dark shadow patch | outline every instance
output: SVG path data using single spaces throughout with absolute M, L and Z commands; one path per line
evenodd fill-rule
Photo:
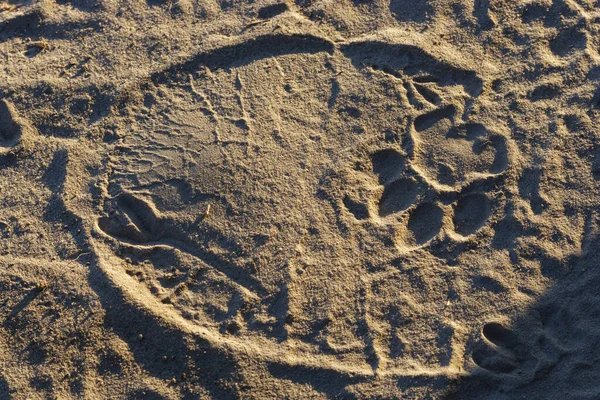
M 456 111 L 454 107 L 450 106 L 445 108 L 435 110 L 425 114 L 419 116 L 415 119 L 414 124 L 415 129 L 419 132 L 426 130 L 432 127 L 444 119 L 452 119 Z
M 52 377 L 47 375 L 40 375 L 42 376 L 37 376 L 31 379 L 30 381 L 31 387 L 37 390 L 38 391 L 47 392 L 51 392 L 53 389 L 54 383 Z
M 417 245 L 423 244 L 435 237 L 440 231 L 442 225 L 443 211 L 441 208 L 434 204 L 430 203 L 424 203 L 420 205 L 411 213 L 407 227 L 412 234 Z
M 506 139 L 502 136 L 498 135 L 490 136 L 490 141 L 496 150 L 494 160 L 490 168 L 490 172 L 493 174 L 500 174 L 508 168 L 509 160 L 509 154 L 508 147 Z
M 28 307 L 31 302 L 41 293 L 41 290 L 37 288 L 34 288 L 27 293 L 19 302 L 18 304 L 14 306 L 7 316 L 5 320 L 3 321 L 2 326 L 10 327 L 12 322 L 15 318 L 17 316 L 24 310 Z
M 341 91 L 339 83 L 336 79 L 332 79 L 331 84 L 331 93 L 330 97 L 328 101 L 328 109 L 332 109 L 336 103 Z
M 592 175 L 595 180 L 600 180 L 600 148 L 596 148 L 594 152 L 594 153 L 591 165 L 591 171 Z
M 101 20 L 97 19 L 87 20 L 83 22 L 49 23 L 43 21 L 43 17 L 40 10 L 37 9 L 32 11 L 5 21 L 0 26 L 0 43 L 16 37 L 41 38 L 42 36 L 46 39 L 68 39 L 76 35 L 80 36 L 81 32 L 86 32 L 88 35 L 101 29 Z
M 370 156 L 373 168 L 373 172 L 379 177 L 379 183 L 384 184 L 390 182 L 398 178 L 403 171 L 404 170 L 406 161 L 404 156 L 394 149 L 385 149 L 376 152 Z
M 67 171 L 66 170 L 68 159 L 68 152 L 65 148 L 60 150 L 56 151 L 51 162 L 43 176 L 42 180 L 48 189 L 49 189 L 55 194 L 62 192 L 66 178 Z
M 379 216 L 384 217 L 407 209 L 416 202 L 419 190 L 419 185 L 414 179 L 398 179 L 386 187 L 379 202 Z
M 431 89 L 425 85 L 420 84 L 416 83 L 413 83 L 413 86 L 418 93 L 427 101 L 432 104 L 437 105 L 441 104 L 442 100 L 442 98 L 432 89 Z
M 155 391 L 150 389 L 135 389 L 127 392 L 127 400 L 138 400 L 142 399 L 147 400 L 168 400 L 168 398 L 161 395 Z
M 259 9 L 258 14 L 259 19 L 269 19 L 274 17 L 287 11 L 289 7 L 284 3 L 277 3 L 279 4 L 274 4 L 263 7 Z
M 357 220 L 363 220 L 369 218 L 369 213 L 368 209 L 365 205 L 353 200 L 349 196 L 345 196 L 343 200 L 344 205 L 348 211 L 352 213 Z
M 351 106 L 348 106 L 341 108 L 338 110 L 338 114 L 344 115 L 351 118 L 355 119 L 359 119 L 361 116 L 361 112 L 358 108 Z
M 514 333 L 500 324 L 495 322 L 491 322 L 484 325 L 482 332 L 483 337 L 492 343 L 498 346 L 511 347 L 518 345 L 518 339 Z
M 584 50 L 587 46 L 587 37 L 580 27 L 570 27 L 572 28 L 561 29 L 558 34 L 549 44 L 551 51 L 556 55 L 562 57 L 567 55 L 575 51 L 579 51 Z
M 0 398 L 5 398 L 7 399 L 12 398 L 12 391 L 11 393 L 10 387 L 4 376 L 0 373 Z
M 507 374 L 513 371 L 517 368 L 516 362 L 510 358 L 504 357 L 491 348 L 484 346 L 482 346 L 474 351 L 473 350 L 472 356 L 473 362 L 483 369 L 493 372 Z
M 413 82 L 418 83 L 437 83 L 441 80 L 439 78 L 431 75 L 419 75 L 421 76 L 416 76 L 412 78 Z
M 171 3 L 171 1 L 169 0 L 147 0 L 146 2 L 149 7 L 154 7 L 167 5 Z
M 472 194 L 461 198 L 455 207 L 453 220 L 456 232 L 457 232 L 465 236 L 473 234 L 483 227 L 489 218 L 491 211 L 491 205 L 489 199 L 484 194 Z
M 32 342 L 27 346 L 25 350 L 27 357 L 28 362 L 34 365 L 41 365 L 46 362 L 47 359 L 46 350 L 42 344 L 38 342 Z
M 466 135 L 467 140 L 471 140 L 472 141 L 476 139 L 484 136 L 487 134 L 487 130 L 485 126 L 483 124 L 477 123 L 470 123 L 465 125 Z
M 484 290 L 496 294 L 504 293 L 508 291 L 508 290 L 502 283 L 495 279 L 487 276 L 481 275 L 472 277 L 472 285 L 479 290 Z
M 108 374 L 117 375 L 121 374 L 123 369 L 124 359 L 120 355 L 110 348 L 106 348 L 101 350 L 99 357 L 98 371 L 102 374 Z
M 348 393 L 345 393 L 345 388 L 350 385 L 364 381 L 366 378 L 358 377 L 353 377 L 335 371 L 322 368 L 314 368 L 303 366 L 291 366 L 273 363 L 269 363 L 267 367 L 271 375 L 278 379 L 289 380 L 297 384 L 310 385 L 316 390 L 326 395 L 330 398 L 347 398 Z
M 102 0 L 56 0 L 57 4 L 64 5 L 68 5 L 74 8 L 82 11 L 89 12 L 98 11 L 102 9 Z
M 189 61 L 171 66 L 165 70 L 154 73 L 151 77 L 151 82 L 160 83 L 170 80 L 179 74 L 197 70 L 203 65 L 213 69 L 226 69 L 244 66 L 262 59 L 292 54 L 315 54 L 323 52 L 334 54 L 334 45 L 330 41 L 311 35 L 295 34 L 291 35 L 276 34 L 260 36 L 239 44 L 220 48 L 196 55 Z
M 11 104 L 4 100 L 0 100 L 0 151 L 4 148 L 10 148 L 17 144 L 23 133 L 23 128 L 16 120 L 16 112 Z
M 481 29 L 488 30 L 494 27 L 494 22 L 490 16 L 490 0 L 474 0 L 473 14 L 476 18 Z
M 568 130 L 572 133 L 576 133 L 585 129 L 585 124 L 579 116 L 575 114 L 570 114 L 563 116 L 563 120 Z
M 537 21 L 543 21 L 550 9 L 544 4 L 540 4 L 535 2 L 533 3 L 526 4 L 521 13 L 521 19 L 523 23 L 530 24 Z
M 6 20 L 0 25 L 0 38 L 4 35 L 9 36 L 18 36 L 22 35 L 26 31 L 32 29 L 37 29 L 40 24 L 42 20 L 42 15 L 39 9 L 35 9 L 28 12 L 14 17 Z
M 526 236 L 529 232 L 525 227 L 514 215 L 514 207 L 511 205 L 506 205 L 504 212 L 504 217 L 495 226 L 495 233 L 492 242 L 492 247 L 499 249 L 512 249 L 516 239 L 522 236 Z
M 538 168 L 528 168 L 524 170 L 518 185 L 520 195 L 525 199 L 529 200 L 532 211 L 537 215 L 541 214 L 548 205 L 546 201 L 540 196 L 540 185 L 542 173 L 542 170 Z
M 532 91 L 528 93 L 528 96 L 531 101 L 536 101 L 554 99 L 560 95 L 561 91 L 560 87 L 556 84 L 552 83 L 550 84 L 546 84 L 538 86 Z
M 564 259 L 563 273 L 553 276 L 555 284 L 526 309 L 520 309 L 509 326 L 494 322 L 487 323 L 480 332 L 474 332 L 472 338 L 467 344 L 467 353 L 480 368 L 454 383 L 444 398 L 452 399 L 523 398 L 556 398 L 567 397 L 596 398 L 600 385 L 593 377 L 598 374 L 597 361 L 600 356 L 597 325 L 600 320 L 600 294 L 597 289 L 600 284 L 600 271 L 597 267 L 600 254 L 600 239 L 590 226 L 597 226 L 599 220 L 590 213 L 586 225 L 581 254 L 574 254 Z
M 416 22 L 424 22 L 432 19 L 434 10 L 432 6 L 432 2 L 429 0 L 390 0 L 389 9 L 392 14 L 398 21 L 403 22 L 411 21 Z

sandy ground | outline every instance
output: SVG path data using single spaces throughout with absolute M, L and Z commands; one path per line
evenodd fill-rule
M 445 399 L 596 399 L 600 397 L 600 137 L 598 127 L 600 112 L 600 5 L 592 0 L 295 0 L 4 0 L 0 7 L 0 398 L 29 399 L 206 399 Z

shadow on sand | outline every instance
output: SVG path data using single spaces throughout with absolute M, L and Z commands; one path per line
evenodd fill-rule
M 516 316 L 509 326 L 489 321 L 467 346 L 467 354 L 476 366 L 471 375 L 455 384 L 445 398 L 454 399 L 467 399 L 558 398 L 597 399 L 600 395 L 600 297 L 600 238 L 597 233 L 584 242 L 582 255 L 570 259 L 563 274 L 555 277 L 555 285 L 520 315 Z

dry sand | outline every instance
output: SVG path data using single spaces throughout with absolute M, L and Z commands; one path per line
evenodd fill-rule
M 0 399 L 175 399 L 327 399 L 514 399 L 600 399 L 600 129 L 600 4 L 593 0 L 300 0 L 285 2 L 273 0 L 5 0 L 0 7 Z

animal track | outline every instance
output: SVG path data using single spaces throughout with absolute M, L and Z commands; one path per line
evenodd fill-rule
M 417 199 L 419 188 L 417 181 L 411 178 L 402 178 L 394 181 L 386 186 L 379 201 L 379 216 L 384 217 L 408 209 Z
M 277 4 L 268 5 L 263 7 L 258 10 L 258 17 L 261 19 L 266 19 L 273 18 L 278 15 L 288 11 L 289 7 L 286 3 L 275 3 Z
M 0 100 L 0 154 L 8 151 L 18 143 L 22 136 L 23 132 L 23 127 L 17 120 L 16 110 L 5 100 Z
M 116 238 L 126 239 L 136 243 L 144 243 L 160 239 L 160 231 L 159 227 L 161 220 L 154 206 L 140 199 L 129 193 L 122 193 L 116 200 L 116 205 L 119 212 L 114 212 L 110 217 L 103 217 L 98 220 L 99 227 L 106 233 Z
M 332 69 L 331 59 L 340 49 L 357 66 L 359 57 L 372 55 L 377 65 L 387 65 L 374 57 L 380 50 L 406 51 L 409 56 L 394 58 L 407 65 L 366 70 L 380 75 L 380 81 L 394 80 L 388 91 L 399 89 L 390 102 L 390 116 L 398 99 L 407 114 L 392 118 L 399 124 L 392 127 L 385 121 L 378 128 L 394 130 L 395 134 L 384 147 L 366 141 L 370 127 L 359 136 L 369 151 L 348 174 L 353 183 L 342 190 L 333 187 L 344 218 L 388 234 L 387 241 L 402 251 L 421 248 L 444 239 L 462 241 L 481 230 L 495 206 L 488 193 L 491 187 L 476 183 L 502 171 L 503 137 L 489 132 L 483 125 L 463 122 L 464 108 L 447 100 L 477 95 L 481 84 L 473 74 L 428 57 L 422 50 L 406 46 L 332 43 L 309 35 L 273 34 L 202 53 L 191 60 L 151 75 L 157 87 L 147 92 L 154 113 L 165 116 L 166 126 L 143 123 L 123 142 L 113 160 L 115 167 L 108 179 L 110 197 L 97 224 L 98 231 L 122 262 L 117 265 L 146 286 L 154 295 L 185 318 L 232 336 L 258 335 L 283 342 L 290 338 L 333 354 L 364 354 L 363 348 L 379 350 L 378 337 L 364 339 L 380 318 L 367 308 L 356 317 L 360 328 L 356 331 L 332 309 L 329 292 L 322 290 L 323 278 L 313 274 L 312 254 L 321 254 L 315 243 L 327 234 L 315 221 L 323 217 L 321 203 L 307 213 L 305 221 L 280 218 L 290 209 L 290 215 L 306 212 L 305 200 L 314 194 L 312 185 L 330 185 L 324 168 L 305 164 L 307 151 L 322 160 L 320 141 L 335 149 L 349 149 L 358 140 L 353 136 L 338 146 L 337 138 L 318 135 L 327 116 L 319 112 L 330 103 L 320 95 L 331 86 L 316 79 L 294 79 L 296 57 L 303 57 L 317 72 Z M 195 193 L 212 194 L 211 201 L 220 202 L 200 225 L 186 218 L 202 208 L 188 203 Z M 424 168 L 422 150 L 440 143 L 448 153 L 460 144 L 454 160 L 441 158 Z M 249 89 L 257 82 L 273 81 L 274 100 L 267 114 L 263 96 L 254 96 Z M 354 105 L 343 108 L 343 119 L 369 119 L 359 98 Z M 408 359 L 412 351 L 403 344 L 412 341 L 400 326 L 393 347 Z M 260 120 L 270 121 L 278 130 L 264 137 L 247 129 Z M 280 160 L 299 163 L 302 173 L 281 179 Z M 479 175 L 468 175 L 459 156 L 470 151 Z M 180 191 L 189 192 L 186 198 L 165 186 L 168 181 L 181 178 Z M 361 305 L 372 301 L 362 291 L 366 277 L 357 291 Z M 414 305 L 417 314 L 419 298 L 399 307 L 398 315 Z M 315 124 L 310 135 L 296 129 L 306 123 Z M 290 180 L 306 179 L 301 191 L 289 184 Z M 287 148 L 285 136 L 306 148 Z M 367 363 L 378 368 L 378 362 L 369 356 Z M 448 359 L 441 357 L 438 364 L 448 366 Z M 300 243 L 286 247 L 292 237 Z M 294 97 L 304 90 L 300 104 Z M 342 299 L 339 307 L 346 307 L 347 299 Z M 338 131 L 337 123 L 326 129 Z M 186 99 L 173 105 L 173 98 Z M 448 89 L 460 94 L 447 96 Z M 344 75 L 334 75 L 343 83 Z M 337 236 L 336 225 L 330 231 Z M 292 87 L 288 82 L 303 83 Z
M 384 74 L 396 84 L 404 89 L 405 104 L 413 108 L 414 114 L 407 122 L 407 132 L 402 139 L 402 149 L 386 148 L 371 153 L 370 158 L 372 169 L 369 173 L 377 179 L 377 183 L 367 178 L 355 182 L 363 187 L 354 191 L 354 197 L 347 194 L 342 203 L 359 220 L 369 219 L 394 227 L 398 247 L 412 249 L 424 246 L 444 232 L 449 239 L 461 241 L 481 230 L 490 217 L 495 206 L 487 192 L 499 182 L 494 178 L 501 176 L 509 168 L 509 144 L 504 136 L 488 129 L 485 125 L 468 120 L 468 110 L 481 92 L 482 82 L 472 71 L 463 70 L 439 61 L 410 46 L 373 43 L 366 49 L 367 43 L 356 43 L 343 48 L 345 54 L 366 66 L 371 74 Z M 457 103 L 458 98 L 469 98 L 464 105 Z
M 358 220 L 372 219 L 381 223 L 394 225 L 397 229 L 397 243 L 403 247 L 407 246 L 411 248 L 422 246 L 439 235 L 444 229 L 451 230 L 459 235 L 454 238 L 467 237 L 476 233 L 485 225 L 491 214 L 493 207 L 492 201 L 485 193 L 477 191 L 471 185 L 464 188 L 445 190 L 436 183 L 429 182 L 412 162 L 408 162 L 405 156 L 395 149 L 389 148 L 371 153 L 371 180 L 367 179 L 374 187 L 358 190 L 363 194 L 352 197 L 347 194 L 343 200 L 344 207 Z
M 506 143 L 500 135 L 490 134 L 484 126 L 479 124 L 464 124 L 456 126 L 450 121 L 455 111 L 450 107 L 426 114 L 425 118 L 417 118 L 413 124 L 417 132 L 440 131 L 440 121 L 449 120 L 443 127 L 444 134 L 431 140 L 436 143 L 422 151 L 417 150 L 411 160 L 397 150 L 389 148 L 374 152 L 371 156 L 372 174 L 376 176 L 378 185 L 367 204 L 345 197 L 344 204 L 359 221 L 371 217 L 386 223 L 399 224 L 397 239 L 400 245 L 412 247 L 425 245 L 444 230 L 453 231 L 464 238 L 476 233 L 485 225 L 491 214 L 493 207 L 492 201 L 486 194 L 475 189 L 475 184 L 504 171 L 508 164 Z M 422 152 L 436 146 L 441 148 L 439 158 Z M 416 149 L 425 148 L 416 138 Z M 483 160 L 477 160 L 480 155 L 485 155 Z M 441 154 L 445 148 L 445 157 Z M 447 213 L 450 219 L 444 218 Z
M 371 160 L 373 167 L 373 172 L 379 176 L 380 183 L 384 184 L 398 178 L 404 169 L 405 163 L 405 158 L 398 152 L 392 149 L 386 149 L 377 152 L 371 156 Z
M 456 110 L 452 107 L 435 110 L 417 117 L 414 122 L 414 134 L 417 151 L 415 162 L 419 169 L 426 177 L 440 185 L 458 189 L 479 178 L 498 174 L 504 171 L 508 164 L 508 158 L 506 142 L 502 136 L 491 133 L 481 124 L 457 124 L 455 120 Z
M 509 329 L 496 322 L 492 322 L 485 325 L 482 330 L 482 334 L 483 340 L 473 352 L 472 357 L 473 361 L 480 367 L 492 372 L 499 373 L 511 373 L 522 365 L 526 357 L 525 350 L 523 345 L 517 335 Z
M 491 212 L 491 203 L 487 196 L 483 194 L 478 193 L 474 194 L 469 194 L 459 199 L 454 209 L 454 216 L 453 221 L 455 230 L 463 236 L 467 236 L 476 232 L 483 226 L 489 217 Z
M 393 0 L 389 2 L 389 9 L 393 16 L 399 21 L 410 21 L 423 22 L 431 18 L 430 14 L 432 14 L 434 10 L 432 6 L 432 2 L 428 0 L 411 1 L 403 0 Z
M 98 218 L 98 228 L 118 243 L 121 250 L 133 254 L 144 254 L 143 259 L 153 265 L 151 273 L 131 272 L 142 280 L 149 281 L 155 295 L 161 298 L 161 302 L 172 304 L 185 310 L 193 309 L 210 316 L 211 321 L 223 321 L 232 316 L 240 309 L 257 299 L 257 294 L 262 294 L 262 288 L 259 282 L 232 264 L 219 260 L 207 251 L 191 245 L 172 218 L 159 212 L 152 202 L 144 200 L 136 193 L 124 192 L 107 202 L 108 215 Z M 165 255 L 171 253 L 176 260 L 164 271 Z M 186 231 L 193 230 L 188 227 Z M 188 317 L 192 315 L 189 311 Z
M 407 226 L 410 237 L 406 238 L 408 242 L 413 242 L 418 245 L 423 244 L 432 239 L 439 233 L 442 226 L 442 220 L 444 213 L 440 207 L 433 203 L 424 203 L 415 208 L 410 215 Z

